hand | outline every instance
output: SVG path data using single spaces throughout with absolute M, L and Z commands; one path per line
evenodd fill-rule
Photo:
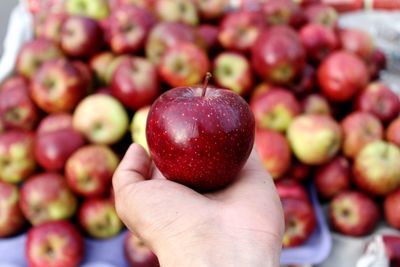
M 280 253 L 284 228 L 284 222 L 281 204 L 270 175 L 265 171 L 254 149 L 249 159 L 233 184 L 224 189 L 217 192 L 202 194 L 198 193 L 183 185 L 167 180 L 154 165 L 144 149 L 140 145 L 132 144 L 115 173 L 113 179 L 117 212 L 129 229 L 137 235 L 154 251 L 163 267 L 231 266 L 272 267 L 279 266 Z

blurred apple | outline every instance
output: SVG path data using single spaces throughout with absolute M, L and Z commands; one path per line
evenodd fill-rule
M 303 13 L 299 6 L 295 1 L 289 0 L 269 0 L 262 4 L 261 10 L 263 14 L 268 25 L 272 25 L 287 24 L 291 26 L 296 28 L 301 25 L 304 21 Z
M 158 261 L 157 257 L 138 237 L 132 233 L 128 232 L 124 240 L 124 255 L 128 262 L 130 267 L 159 267 L 160 265 Z
M 61 32 L 62 26 L 67 17 L 67 15 L 63 13 L 48 13 L 45 15 L 47 15 L 43 20 L 43 24 L 41 30 L 37 35 L 39 38 L 43 38 L 51 41 L 57 44 L 60 44 L 61 38 Z
M 156 0 L 154 8 L 155 12 L 161 21 L 172 22 L 179 22 L 191 25 L 197 25 L 199 22 L 199 17 L 196 5 L 195 5 L 194 1 L 180 0 Z
M 281 199 L 286 199 L 288 198 L 309 201 L 308 195 L 306 190 L 303 185 L 296 181 L 291 179 L 282 179 L 277 181 L 276 180 L 275 184 L 278 194 Z
M 299 182 L 303 182 L 307 180 L 310 176 L 311 172 L 311 166 L 305 164 L 295 159 L 292 159 L 292 163 L 286 175 L 289 179 L 292 179 Z
M 371 35 L 367 31 L 356 29 L 348 28 L 346 29 L 341 29 L 339 32 L 339 36 L 341 44 L 342 49 L 355 53 L 363 59 L 367 61 L 371 59 L 375 49 L 373 40 Z
M 397 229 L 400 229 L 400 191 L 399 189 L 387 195 L 384 201 L 384 210 L 385 218 L 389 225 Z
M 110 85 L 112 81 L 113 76 L 115 71 L 118 67 L 118 66 L 124 62 L 124 61 L 129 60 L 130 56 L 126 55 L 118 55 L 120 56 L 115 56 L 111 61 L 107 63 L 107 67 L 103 69 L 104 73 L 104 81 L 105 85 Z
M 331 108 L 329 103 L 325 97 L 319 94 L 310 94 L 304 98 L 302 102 L 303 106 L 303 112 L 306 114 L 312 114 L 327 115 L 331 115 Z
M 375 80 L 379 78 L 379 75 L 382 70 L 386 68 L 387 64 L 387 61 L 386 56 L 383 52 L 382 50 L 376 48 L 373 53 L 371 58 L 368 63 L 369 70 L 371 78 L 371 80 Z
M 197 28 L 197 32 L 198 36 L 203 40 L 199 43 L 205 46 L 205 47 L 209 52 L 210 56 L 211 55 L 220 48 L 220 45 L 218 40 L 219 28 L 218 26 L 211 24 L 202 24 Z
M 6 183 L 0 181 L 0 213 L 2 217 L 0 221 L 0 239 L 19 233 L 22 229 L 25 224 L 25 219 L 20 209 L 19 204 L 19 194 L 17 186 Z
M 398 117 L 390 123 L 386 131 L 386 139 L 390 142 L 400 147 L 400 118 Z
M 310 5 L 304 9 L 304 14 L 306 18 L 306 20 L 310 23 L 318 23 L 330 28 L 334 29 L 337 27 L 339 15 L 336 10 L 332 7 L 331 6 L 319 3 L 314 4 Z
M 96 55 L 91 59 L 89 64 L 91 69 L 93 72 L 97 80 L 101 84 L 106 84 L 106 71 L 108 67 L 115 57 L 111 52 L 105 51 L 107 52 L 102 52 Z
M 302 71 L 302 72 L 299 77 L 298 77 L 288 85 L 288 89 L 290 90 L 299 98 L 306 96 L 314 92 L 317 87 L 316 76 L 316 71 L 315 67 L 309 64 L 306 64 Z
M 195 3 L 198 11 L 201 17 L 202 18 L 206 20 L 211 20 L 220 19 L 226 12 L 229 8 L 230 2 L 229 4 L 229 0 L 194 0 Z
M 148 152 L 149 152 L 149 150 L 146 137 L 146 124 L 148 115 L 150 108 L 150 106 L 145 106 L 136 111 L 133 117 L 130 127 L 132 139 L 135 143 L 142 145 L 143 148 Z
M 109 15 L 110 10 L 109 9 L 109 5 L 107 0 L 67 0 L 63 3 L 65 3 L 65 9 L 68 14 L 73 15 L 78 15 L 85 16 L 99 20 L 108 17 Z

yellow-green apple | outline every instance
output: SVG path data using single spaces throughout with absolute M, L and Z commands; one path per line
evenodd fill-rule
M 48 113 L 65 112 L 72 111 L 78 103 L 84 96 L 86 93 L 87 85 L 79 70 L 72 63 L 64 59 L 58 59 L 49 61 L 43 64 L 34 76 L 31 84 L 30 91 L 32 97 L 34 101 L 40 108 Z
M 278 179 L 282 177 L 288 170 L 291 164 L 291 151 L 288 143 L 285 137 L 280 133 L 269 130 L 261 129 L 257 129 L 255 135 L 255 146 L 260 156 L 262 162 L 264 166 L 274 179 Z
M 342 150 L 345 156 L 351 158 L 355 158 L 361 149 L 367 144 L 374 141 L 382 139 L 384 134 L 384 130 L 381 121 L 373 115 L 367 112 L 355 111 L 346 116 L 342 121 L 341 124 L 343 131 L 343 139 Z
M 7 131 L 1 134 L 0 135 L 0 180 L 10 183 L 19 183 L 33 173 L 36 168 L 36 164 L 34 154 L 34 134 L 30 132 L 15 131 Z
M 314 175 L 314 183 L 318 193 L 324 199 L 330 199 L 342 192 L 350 190 L 351 184 L 351 166 L 348 160 L 344 157 L 338 156 L 331 161 L 317 168 L 317 169 Z
M 261 32 L 266 24 L 261 13 L 260 12 L 244 11 L 237 11 L 228 14 L 223 18 L 220 24 L 220 29 L 218 37 L 219 42 L 225 49 L 230 50 L 234 50 L 242 52 L 247 52 L 252 48 Z
M 296 31 L 288 26 L 284 25 L 279 25 L 277 26 L 273 26 L 262 32 L 258 37 L 252 49 L 252 65 L 255 71 L 263 80 L 277 84 L 290 84 L 296 77 L 300 75 L 305 65 L 305 61 L 306 57 L 305 50 Z
M 340 29 L 339 33 L 339 37 L 341 44 L 341 48 L 356 54 L 363 59 L 367 61 L 371 59 L 375 49 L 373 40 L 371 35 L 366 31 L 353 28 L 348 28 L 344 29 Z
M 337 11 L 331 6 L 320 3 L 316 3 L 306 7 L 304 10 L 304 14 L 308 23 L 318 23 L 323 25 L 334 29 L 337 27 L 338 21 L 339 16 Z
M 30 229 L 27 234 L 27 240 L 25 246 L 25 253 L 28 264 L 33 267 L 58 266 L 79 267 L 83 259 L 85 247 L 83 238 L 79 232 L 73 224 L 67 221 L 56 221 L 54 222 L 48 222 Z
M 390 142 L 400 147 L 400 118 L 398 117 L 390 123 L 386 131 L 386 139 Z
M 179 87 L 169 90 L 162 95 L 153 103 L 148 116 L 146 128 L 146 136 L 150 152 L 155 164 L 167 179 L 180 183 L 200 191 L 210 191 L 219 189 L 232 182 L 247 160 L 253 147 L 255 131 L 255 124 L 254 117 L 248 105 L 243 98 L 230 90 L 208 87 L 208 80 L 212 74 L 208 74 L 204 86 Z
M 100 84 L 106 84 L 106 73 L 107 69 L 115 57 L 111 52 L 106 51 L 98 54 L 93 57 L 90 61 L 89 65 L 97 80 Z
M 386 195 L 400 187 L 400 163 L 400 148 L 395 145 L 379 140 L 370 143 L 364 146 L 357 155 L 354 160 L 353 173 L 354 177 L 354 181 L 359 188 L 373 195 L 382 196 Z
M 328 101 L 323 95 L 317 94 L 310 94 L 304 98 L 302 102 L 303 108 L 303 112 L 306 114 L 314 114 L 327 115 L 331 115 L 332 113 L 330 105 Z
M 87 138 L 91 142 L 97 144 L 113 144 L 122 139 L 128 129 L 129 120 L 128 115 L 122 104 L 118 100 L 111 96 L 104 94 L 96 94 L 88 96 L 81 101 L 75 110 L 73 116 L 73 127 Z
M 287 138 L 296 157 L 302 162 L 311 165 L 318 165 L 326 163 L 334 157 L 340 149 L 342 138 L 342 133 L 340 125 L 335 120 L 328 116 L 313 114 L 305 114 L 295 118 L 289 126 L 287 133 Z
M 194 0 L 195 3 L 198 11 L 202 19 L 207 20 L 213 20 L 221 18 L 226 12 L 229 8 L 230 3 L 229 0 Z
M 248 59 L 243 55 L 237 53 L 231 52 L 222 52 L 214 59 L 213 70 L 213 77 L 216 84 L 221 87 L 229 89 L 237 93 L 242 96 L 245 96 L 249 94 L 253 86 L 253 75 L 251 66 Z
M 65 167 L 65 173 L 67 182 L 72 191 L 84 197 L 92 197 L 101 196 L 107 194 L 111 185 L 111 180 L 114 172 L 119 162 L 117 155 L 108 147 L 100 145 L 88 145 L 77 150 L 68 160 Z
M 122 222 L 118 217 L 114 205 L 110 199 L 91 198 L 85 200 L 82 204 L 79 211 L 79 222 L 81 226 L 89 236 L 99 239 L 107 239 L 112 237 L 120 233 L 124 226 Z
M 374 230 L 380 218 L 380 214 L 378 206 L 372 199 L 363 193 L 354 191 L 347 191 L 339 194 L 332 199 L 329 205 L 329 217 L 330 223 L 333 229 L 342 234 L 352 236 L 363 236 L 368 234 Z
M 155 99 L 159 96 L 160 92 L 158 75 L 156 66 L 145 58 L 132 56 L 120 63 L 114 71 L 111 84 L 112 94 L 123 104 L 127 107 L 133 110 L 136 110 L 140 108 L 153 103 Z
M 0 222 L 0 239 L 14 235 L 21 231 L 25 224 L 25 219 L 20 209 L 19 204 L 19 192 L 17 186 L 0 181 L 0 215 L 1 213 Z
M 129 266 L 134 267 L 159 267 L 160 265 L 157 257 L 141 239 L 131 232 L 128 231 L 124 240 L 124 254 Z
M 110 62 L 109 61 L 107 66 L 104 70 L 104 81 L 105 85 L 109 85 L 111 84 L 113 75 L 118 66 L 122 63 L 127 60 L 129 60 L 130 56 L 128 55 L 118 55 L 120 56 L 115 56 Z
M 136 111 L 131 122 L 130 128 L 131 132 L 131 136 L 133 141 L 134 142 L 141 145 L 148 153 L 150 151 L 149 150 L 146 137 L 146 125 L 148 114 L 150 110 L 150 106 L 145 106 Z
M 304 17 L 302 11 L 299 6 L 295 1 L 289 0 L 269 0 L 264 3 L 261 8 L 263 14 L 268 25 L 272 25 L 287 24 L 291 26 L 296 28 L 300 26 L 304 21 Z
M 64 3 L 66 12 L 71 15 L 79 15 L 88 17 L 93 18 L 99 20 L 103 19 L 109 16 L 110 10 L 110 8 L 107 0 L 66 0 Z
M 24 215 L 32 225 L 38 225 L 50 221 L 62 220 L 71 218 L 75 214 L 77 207 L 77 200 L 75 196 L 68 187 L 67 183 L 64 177 L 57 173 L 47 172 L 49 173 L 43 173 L 30 177 L 22 186 L 20 190 L 20 206 Z
M 369 83 L 369 75 L 367 67 L 363 60 L 356 55 L 350 52 L 342 50 L 340 50 L 330 54 L 329 56 L 325 58 L 319 66 L 317 72 L 318 83 L 323 94 L 330 100 L 336 102 L 345 102 L 350 100 Z
M 49 13 L 51 14 L 47 14 L 47 15 L 43 21 L 43 24 L 40 31 L 36 36 L 40 38 L 44 38 L 54 42 L 54 43 L 59 44 L 60 44 L 61 38 L 61 32 L 62 26 L 64 22 L 67 17 L 67 15 L 63 13 Z
M 16 71 L 23 76 L 29 79 L 38 71 L 42 64 L 50 60 L 55 59 L 62 58 L 63 54 L 60 48 L 53 42 L 43 38 L 39 39 L 35 39 L 24 44 L 19 52 L 17 59 L 16 66 Z
M 258 128 L 275 130 L 273 131 L 285 132 L 293 119 L 300 114 L 301 110 L 300 104 L 295 97 L 291 92 L 285 89 L 281 88 L 273 88 L 261 94 L 250 102 L 250 106 L 254 114 L 256 122 Z
M 180 0 L 157 0 L 154 5 L 154 10 L 158 17 L 161 21 L 174 22 L 179 22 L 184 23 L 190 25 L 197 25 L 199 22 L 199 16 L 196 5 L 195 5 L 194 1 Z
M 38 126 L 35 142 L 35 157 L 39 165 L 47 171 L 62 171 L 67 160 L 77 149 L 85 144 L 84 138 L 80 133 L 73 129 L 72 122 L 72 115 L 65 113 L 57 113 L 45 117 Z
M 275 182 L 275 186 L 279 195 L 280 199 L 288 199 L 286 198 L 298 199 L 302 200 L 309 201 L 309 198 L 306 190 L 303 185 L 296 181 L 292 179 L 288 179 L 284 178 L 286 179 L 282 179 Z
M 168 48 L 161 59 L 158 69 L 161 78 L 169 85 L 173 87 L 194 85 L 200 83 L 210 68 L 210 63 L 207 55 L 205 51 L 194 44 L 188 43 L 179 43 L 172 47 Z
M 386 196 L 385 200 L 384 201 L 384 212 L 385 218 L 388 224 L 393 227 L 397 229 L 400 229 L 400 189 L 399 189 L 395 191 Z
M 358 110 L 372 113 L 382 121 L 382 122 L 387 123 L 399 116 L 400 112 L 400 103 L 399 96 L 394 92 L 390 88 L 384 84 L 379 82 L 375 82 L 368 85 L 358 96 L 355 103 L 355 108 Z
M 307 180 L 310 177 L 311 173 L 311 166 L 305 164 L 295 159 L 292 159 L 292 163 L 286 175 L 289 179 L 292 179 L 299 182 L 303 182 Z

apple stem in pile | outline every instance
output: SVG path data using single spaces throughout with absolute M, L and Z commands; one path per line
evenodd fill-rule
M 210 79 L 211 79 L 212 75 L 210 72 L 207 72 L 206 75 L 203 86 L 202 96 L 203 98 L 206 94 L 207 87 Z

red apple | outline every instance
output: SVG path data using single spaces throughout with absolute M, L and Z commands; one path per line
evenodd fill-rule
M 386 254 L 390 261 L 390 266 L 397 267 L 400 265 L 400 237 L 397 235 L 383 235 L 382 238 L 385 246 Z
M 267 23 L 270 25 L 287 24 L 293 27 L 298 27 L 303 23 L 304 19 L 303 14 L 300 8 L 296 2 L 291 0 L 271 0 L 267 1 L 263 1 L 266 2 L 263 4 L 261 9 Z
M 89 65 L 85 63 L 82 61 L 73 61 L 72 63 L 73 65 L 79 73 L 80 76 L 84 85 L 85 91 L 91 93 L 94 85 L 94 79 L 92 71 L 89 66 Z
M 327 115 L 331 115 L 332 111 L 329 103 L 325 97 L 319 94 L 310 94 L 304 98 L 302 102 L 303 106 L 303 112 L 306 114 L 314 114 Z
M 130 57 L 129 60 L 124 60 L 114 71 L 112 79 L 112 94 L 118 99 L 127 107 L 136 110 L 144 106 L 149 105 L 159 96 L 160 92 L 158 76 L 156 67 L 149 61 L 140 57 Z
M 0 180 L 10 183 L 19 183 L 30 175 L 35 171 L 36 165 L 34 155 L 34 137 L 33 133 L 28 132 L 16 131 L 7 131 L 7 132 L 0 134 Z
M 362 150 L 357 155 L 354 161 L 353 173 L 354 175 L 354 181 L 359 188 L 371 194 L 379 196 L 384 196 L 397 189 L 400 185 L 400 161 L 400 149 L 395 145 L 382 141 L 374 141 L 364 146 Z
M 101 52 L 93 57 L 90 61 L 90 67 L 94 74 L 96 78 L 100 83 L 101 84 L 106 84 L 106 73 L 107 69 L 115 57 L 111 52 Z
M 395 191 L 386 196 L 384 203 L 384 210 L 385 218 L 389 225 L 397 229 L 400 229 L 400 191 L 399 189 Z
M 255 99 L 253 98 L 250 105 L 255 117 L 257 127 L 264 129 L 269 129 L 281 132 L 285 132 L 291 122 L 296 116 L 300 114 L 301 110 L 301 106 L 295 97 L 291 92 L 281 88 L 274 88 L 261 94 Z
M 161 21 L 174 22 L 179 22 L 184 23 L 190 25 L 197 25 L 199 22 L 199 17 L 196 5 L 195 5 L 194 1 L 180 0 L 158 0 L 155 2 L 154 9 L 156 14 Z
M 286 172 L 286 177 L 287 177 L 296 181 L 301 182 L 305 181 L 306 180 L 310 177 L 311 169 L 311 167 L 310 166 L 300 162 L 299 161 L 294 159 L 287 173 Z
M 229 0 L 194 0 L 195 3 L 198 11 L 201 17 L 206 20 L 213 20 L 221 18 L 226 12 L 229 8 L 230 3 Z
M 314 183 L 319 194 L 322 198 L 326 199 L 330 199 L 341 193 L 350 189 L 351 183 L 350 179 L 351 177 L 351 167 L 349 162 L 345 157 L 338 156 L 331 161 L 319 167 L 316 171 L 314 178 Z
M 17 186 L 6 183 L 0 181 L 0 212 L 1 216 L 0 223 L 0 239 L 6 237 L 16 234 L 21 231 L 25 224 L 25 220 L 19 206 L 19 194 Z
M 333 198 L 329 206 L 329 218 L 333 229 L 343 234 L 353 236 L 363 236 L 369 234 L 376 226 L 379 221 L 380 215 L 378 207 L 376 203 L 366 195 L 362 193 L 354 191 L 346 191 L 348 192 L 343 192 Z
M 270 90 L 275 88 L 276 90 L 276 87 L 270 84 L 265 82 L 260 82 L 262 83 L 257 84 L 254 88 L 251 95 L 250 99 L 250 103 L 257 100 L 260 97 L 266 92 Z
M 304 14 L 306 18 L 306 20 L 310 23 L 318 23 L 330 28 L 336 28 L 338 21 L 339 16 L 336 10 L 332 7 L 331 6 L 319 3 L 318 3 L 307 6 L 304 10 Z
M 390 142 L 400 147 L 400 118 L 397 118 L 391 122 L 388 127 L 386 131 L 386 139 Z
M 344 102 L 350 100 L 361 90 L 367 85 L 369 78 L 368 70 L 366 65 L 358 56 L 346 51 L 338 51 L 331 54 L 326 58 L 322 62 L 318 69 L 318 82 L 322 92 L 328 99 L 337 102 Z
M 281 178 L 288 170 L 291 164 L 291 151 L 288 143 L 285 137 L 279 133 L 269 130 L 256 129 L 255 138 L 255 145 L 258 152 L 261 160 L 264 166 L 274 179 Z
M 46 16 L 43 20 L 40 32 L 38 34 L 37 32 L 37 37 L 46 39 L 52 41 L 57 44 L 60 44 L 61 38 L 62 26 L 67 17 L 66 14 L 62 13 L 47 13 L 46 11 Z
M 400 103 L 399 96 L 394 92 L 387 86 L 379 82 L 375 82 L 368 85 L 358 96 L 355 103 L 355 108 L 358 110 L 372 113 L 382 121 L 382 122 L 387 123 L 399 116 L 400 110 Z
M 287 26 L 282 25 L 280 26 L 274 26 L 262 32 L 259 36 L 254 44 L 252 51 L 252 64 L 255 71 L 261 78 L 269 82 L 279 84 L 288 84 L 294 80 L 298 76 L 299 76 L 305 65 L 305 50 L 298 35 L 294 30 Z
M 287 137 L 292 149 L 297 158 L 302 162 L 311 165 L 318 165 L 326 163 L 336 155 L 340 148 L 342 138 L 342 134 L 340 126 L 335 120 L 328 116 L 312 114 L 307 114 L 296 117 L 289 126 L 287 133 Z
M 294 93 L 297 97 L 302 97 L 306 96 L 316 90 L 316 71 L 315 67 L 310 65 L 311 64 L 306 64 L 302 71 L 302 72 L 299 77 L 296 78 L 292 83 L 288 85 L 288 89 Z
M 379 75 L 381 71 L 385 69 L 387 65 L 387 61 L 386 56 L 380 49 L 375 49 L 368 63 L 369 63 L 368 67 L 370 72 L 371 80 L 375 80 L 379 78 Z
M 159 267 L 160 265 L 157 257 L 138 237 L 129 231 L 126 235 L 124 242 L 124 255 L 128 262 L 130 267 Z
M 82 261 L 84 256 L 84 240 L 74 225 L 66 221 L 58 221 L 54 222 L 50 222 L 31 228 L 28 233 L 25 248 L 25 253 L 29 266 L 33 267 L 54 266 L 59 266 L 78 267 Z
M 94 238 L 101 239 L 107 239 L 112 237 L 116 235 L 121 231 L 123 227 L 123 223 L 118 217 L 114 205 L 110 199 L 90 198 L 92 199 L 86 199 L 81 206 L 79 212 L 79 222 L 88 235 Z
M 160 76 L 167 84 L 173 87 L 194 85 L 200 83 L 205 76 L 207 71 L 210 69 L 210 63 L 205 51 L 193 44 L 187 43 L 180 43 L 175 46 L 169 48 L 164 54 L 158 67 Z
M 77 199 L 69 189 L 64 177 L 59 174 L 50 172 L 36 175 L 28 179 L 22 186 L 20 193 L 20 206 L 23 213 L 32 225 L 38 225 L 46 222 L 66 219 L 70 218 L 75 214 L 77 206 Z
M 354 158 L 365 145 L 369 143 L 383 138 L 383 127 L 380 121 L 373 115 L 369 113 L 365 112 L 359 112 L 355 111 L 346 116 L 341 123 L 343 131 L 343 143 L 342 148 L 344 155 L 350 158 Z
M 374 42 L 371 35 L 365 31 L 357 29 L 352 29 L 346 28 L 348 29 L 341 29 L 339 32 L 339 36 L 342 48 L 348 51 L 355 53 L 363 59 L 367 61 L 371 59 L 375 49 L 374 46 Z
M 219 44 L 218 39 L 219 29 L 217 26 L 210 24 L 201 24 L 197 29 L 197 33 L 198 35 L 202 40 L 204 44 L 208 51 L 212 52 L 211 53 L 219 48 Z
M 129 60 L 130 56 L 128 55 L 118 55 L 120 56 L 115 56 L 111 61 L 107 63 L 107 66 L 108 67 L 104 68 L 104 82 L 106 85 L 110 85 L 112 81 L 113 74 L 120 64 L 127 60 Z
M 147 120 L 146 135 L 150 151 L 155 164 L 166 178 L 183 184 L 200 191 L 209 191 L 222 188 L 232 181 L 246 162 L 254 143 L 255 121 L 249 106 L 241 97 L 229 90 L 219 89 L 208 87 L 206 82 L 204 86 L 182 87 L 169 90 L 158 98 L 152 106 Z
M 283 180 L 276 181 L 275 185 L 279 196 L 282 200 L 290 198 L 293 199 L 297 199 L 302 200 L 309 201 L 309 198 L 307 192 L 304 187 L 303 185 L 296 181 L 291 179 L 281 179 Z

